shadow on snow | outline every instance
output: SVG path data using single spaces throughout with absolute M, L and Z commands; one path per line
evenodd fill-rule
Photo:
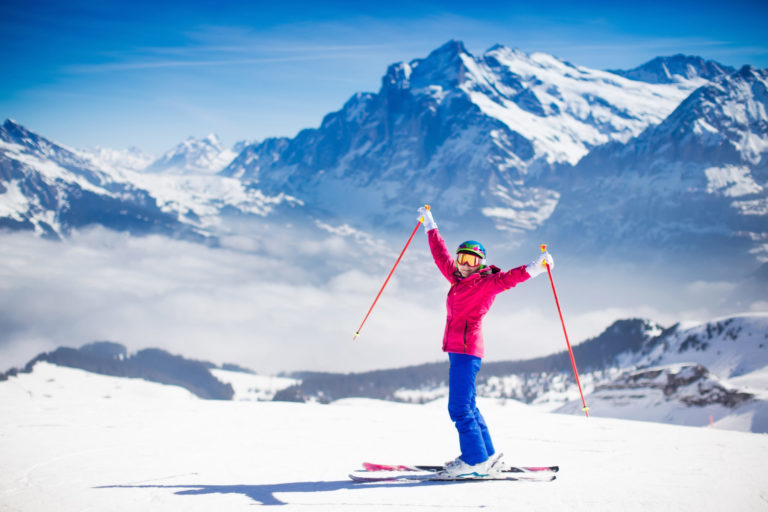
M 185 496 L 215 494 L 241 494 L 263 505 L 287 505 L 279 499 L 275 495 L 281 493 L 304 493 L 327 492 L 342 490 L 347 490 L 396 487 L 400 488 L 433 485 L 445 485 L 461 483 L 467 483 L 454 481 L 438 482 L 434 481 L 424 482 L 384 482 L 358 483 L 347 480 L 339 481 L 324 481 L 283 483 L 256 485 L 207 485 L 203 484 L 151 485 L 113 485 L 96 487 L 96 489 L 163 489 L 176 490 L 175 494 Z

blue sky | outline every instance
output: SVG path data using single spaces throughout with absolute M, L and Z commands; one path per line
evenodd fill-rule
M 651 0 L 628 6 L 623 2 L 482 2 L 478 8 L 469 2 L 389 1 L 384 6 L 355 1 L 301 2 L 206 2 L 36 1 L 6 0 L 0 4 L 0 119 L 12 118 L 45 136 L 73 147 L 136 147 L 157 155 L 188 137 L 217 133 L 228 146 L 241 139 L 259 140 L 271 136 L 292 136 L 304 128 L 317 127 L 325 114 L 339 109 L 354 92 L 376 91 L 389 64 L 423 57 L 452 38 L 462 40 L 470 52 L 480 54 L 495 44 L 550 53 L 575 64 L 602 69 L 631 69 L 657 56 L 681 53 L 697 55 L 736 67 L 746 64 L 768 68 L 768 2 L 674 2 Z

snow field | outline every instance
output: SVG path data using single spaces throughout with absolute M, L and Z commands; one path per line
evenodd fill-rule
M 280 377 L 267 376 L 227 370 L 217 369 L 210 369 L 212 375 L 222 382 L 228 383 L 233 387 L 234 393 L 233 400 L 242 401 L 270 401 L 278 391 L 300 383 L 300 380 L 288 378 Z
M 768 505 L 768 483 L 763 470 L 768 451 L 768 436 L 719 430 L 544 413 L 512 401 L 481 400 L 480 406 L 494 434 L 495 443 L 511 464 L 560 464 L 560 477 L 552 483 L 509 482 L 401 483 L 354 484 L 346 475 L 365 461 L 392 463 L 440 463 L 458 455 L 458 442 L 442 400 L 425 405 L 409 405 L 350 398 L 330 405 L 259 402 L 199 400 L 180 388 L 131 379 L 113 378 L 41 363 L 32 374 L 13 377 L 0 385 L 0 509 L 11 511 L 176 511 L 243 510 L 280 505 L 280 510 L 357 511 L 401 511 L 483 509 L 498 510 L 645 510 L 664 511 L 765 510 Z

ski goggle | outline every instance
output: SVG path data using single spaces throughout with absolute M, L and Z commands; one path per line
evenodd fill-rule
M 480 265 L 483 259 L 474 254 L 466 253 L 459 253 L 456 260 L 458 264 L 467 265 L 471 267 L 476 267 Z

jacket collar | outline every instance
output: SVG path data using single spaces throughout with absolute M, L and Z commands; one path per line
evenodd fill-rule
M 476 272 L 465 278 L 462 277 L 458 270 L 454 274 L 460 281 L 465 279 L 480 278 L 487 277 L 497 273 L 501 272 L 500 268 L 493 265 L 487 265 L 489 266 L 484 266 Z

